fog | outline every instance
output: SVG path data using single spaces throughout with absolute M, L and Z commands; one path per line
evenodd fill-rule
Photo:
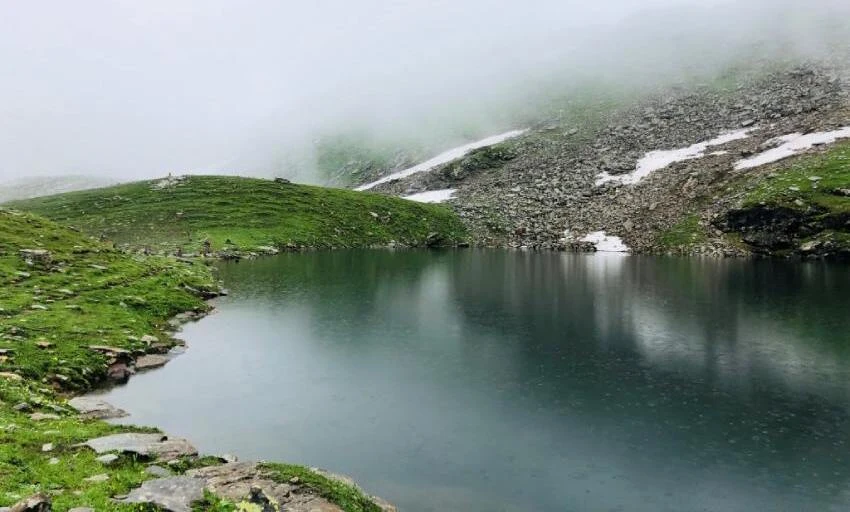
M 302 181 L 322 181 L 314 168 L 314 146 L 323 137 L 354 134 L 367 144 L 439 148 L 528 122 L 528 106 L 545 103 L 547 95 L 567 95 L 587 83 L 646 88 L 686 77 L 707 76 L 749 57 L 800 59 L 848 51 L 850 3 L 845 0 L 527 0 L 318 0 L 311 2 L 260 0 L 240 1 L 109 0 L 6 2 L 0 3 L 0 181 L 42 175 L 79 174 L 126 180 L 175 173 L 238 173 L 265 176 L 288 174 Z

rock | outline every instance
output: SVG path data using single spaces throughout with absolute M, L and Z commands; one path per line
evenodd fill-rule
M 820 241 L 810 241 L 804 243 L 800 246 L 799 250 L 804 253 L 808 253 L 813 252 L 817 249 L 822 245 Z
M 53 347 L 53 344 L 49 342 L 45 341 L 40 341 L 36 343 L 36 346 L 41 349 L 48 349 Z
M 30 306 L 31 311 L 32 310 L 36 310 L 45 311 L 49 309 L 45 306 L 40 304 L 34 304 Z
M 0 378 L 8 380 L 16 381 L 20 381 L 24 379 L 21 376 L 11 372 L 0 372 Z
M 53 450 L 54 448 L 54 444 L 52 443 L 47 443 L 42 445 L 41 450 L 43 452 L 49 452 Z
M 101 345 L 90 345 L 88 348 L 95 351 L 117 356 L 129 356 L 133 353 L 126 349 L 116 347 Z
M 38 493 L 8 508 L 9 512 L 48 512 L 52 510 L 52 506 L 50 497 L 43 493 Z
M 127 413 L 98 398 L 81 396 L 71 399 L 67 404 L 80 413 L 80 415 L 87 418 L 102 419 L 119 418 L 127 415 Z
M 238 457 L 234 455 L 230 454 L 224 454 L 219 456 L 218 457 L 219 460 L 225 463 L 234 463 L 238 462 Z
M 143 335 L 140 339 L 140 341 L 145 343 L 147 344 L 156 343 L 160 340 L 155 336 L 146 334 L 147 335 Z
M 293 476 L 287 481 L 292 485 L 299 485 L 300 483 L 301 482 L 299 477 L 295 476 Z
M 139 488 L 132 490 L 126 498 L 119 501 L 126 503 L 151 504 L 171 512 L 191 512 L 193 503 L 203 499 L 205 484 L 204 480 L 187 476 L 176 476 L 167 478 L 146 481 Z
M 15 411 L 20 412 L 27 412 L 32 410 L 32 408 L 30 404 L 25 402 L 22 402 L 17 404 L 11 408 Z
M 126 383 L 129 379 L 133 372 L 127 364 L 122 362 L 118 362 L 109 366 L 107 370 L 107 377 L 110 381 L 121 384 Z
M 290 180 L 284 178 L 278 177 L 274 179 L 274 182 L 280 184 L 289 184 L 291 183 Z
M 34 421 L 55 420 L 61 419 L 61 416 L 57 415 L 58 414 L 46 413 L 37 412 L 30 415 L 30 419 Z
M 90 268 L 97 270 L 103 271 L 108 270 L 108 267 L 101 265 L 96 264 L 92 264 L 91 263 Z
M 741 127 L 746 128 L 750 127 L 754 125 L 756 121 L 752 119 L 748 119 L 742 122 L 741 123 Z
M 278 508 L 275 503 L 269 498 L 259 486 L 251 486 L 247 500 L 250 503 L 258 506 L 259 510 L 258 512 L 277 512 Z
M 97 457 L 96 456 L 96 460 L 102 464 L 109 466 L 120 459 L 118 455 L 109 453 L 111 454 L 107 454 Z
M 105 482 L 109 480 L 109 475 L 107 474 L 98 474 L 84 479 L 85 482 L 94 483 L 100 483 Z
M 68 512 L 95 512 L 95 510 L 91 508 L 85 507 L 74 507 L 76 508 L 69 509 Z
M 37 263 L 42 264 L 49 264 L 51 261 L 51 254 L 48 250 L 40 249 L 21 249 L 19 252 L 20 257 L 29 264 L 33 264 Z
M 160 466 L 153 465 L 145 468 L 145 472 L 153 476 L 161 478 L 166 477 L 172 476 L 172 473 L 168 470 Z
M 847 197 L 850 197 L 850 189 L 840 188 L 836 189 L 832 192 L 836 195 L 839 195 Z
M 186 440 L 181 438 L 169 439 L 164 434 L 122 433 L 92 439 L 83 443 L 99 454 L 115 451 L 131 453 L 160 460 L 167 461 L 183 456 L 196 455 L 198 451 Z
M 140 357 L 136 360 L 135 365 L 136 370 L 146 370 L 160 367 L 165 365 L 169 360 L 169 358 L 161 355 L 152 354 L 148 354 Z
M 20 271 L 16 271 L 15 274 L 17 277 L 26 278 L 32 277 L 30 276 L 32 275 L 28 272 Z
M 60 460 L 59 459 L 55 457 L 51 457 L 48 461 L 49 466 L 50 465 L 54 465 L 59 464 Z

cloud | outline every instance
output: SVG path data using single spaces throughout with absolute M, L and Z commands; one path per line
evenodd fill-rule
M 848 18 L 850 7 L 837 0 L 807 2 L 707 0 L 542 0 L 523 2 L 500 0 L 318 0 L 314 2 L 243 1 L 92 0 L 73 2 L 56 1 L 6 2 L 0 8 L 0 181 L 26 176 L 71 173 L 131 179 L 174 172 L 246 172 L 269 175 L 277 171 L 282 158 L 306 162 L 316 137 L 352 129 L 365 130 L 377 138 L 437 141 L 509 126 L 516 107 L 539 100 L 542 93 L 590 79 L 644 84 L 668 79 L 684 71 L 715 69 L 757 44 L 764 55 L 823 55 L 834 42 L 850 39 L 845 30 L 828 31 L 830 24 Z

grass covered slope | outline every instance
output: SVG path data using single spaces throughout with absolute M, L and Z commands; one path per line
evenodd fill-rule
M 281 248 L 349 248 L 388 244 L 393 241 L 405 246 L 451 245 L 464 241 L 465 230 L 455 213 L 442 206 L 417 203 L 376 194 L 293 184 L 251 178 L 212 176 L 189 176 L 155 181 L 138 182 L 93 190 L 69 193 L 10 203 L 13 207 L 38 213 L 56 221 L 78 227 L 91 234 L 105 237 L 119 244 L 144 245 L 197 250 L 206 238 L 211 242 L 213 252 L 227 249 L 246 250 L 266 246 Z
M 126 364 L 144 353 L 165 351 L 173 344 L 168 323 L 170 317 L 186 311 L 206 311 L 209 307 L 202 298 L 213 294 L 217 288 L 209 267 L 199 262 L 192 264 L 175 258 L 130 256 L 56 223 L 31 214 L 0 208 L 0 507 L 10 506 L 38 493 L 50 496 L 55 511 L 87 506 L 97 510 L 152 510 L 143 506 L 116 503 L 113 498 L 123 495 L 155 476 L 145 471 L 150 461 L 126 454 L 111 463 L 99 461 L 94 451 L 77 445 L 92 438 L 120 432 L 152 431 L 130 426 L 120 426 L 78 416 L 64 401 L 69 393 L 87 391 L 106 379 L 110 361 L 98 346 L 108 346 L 126 356 Z M 339 505 L 346 512 L 377 511 L 381 509 L 358 489 L 300 466 L 278 464 L 269 466 L 269 473 L 285 482 L 297 475 L 309 491 Z M 216 457 L 184 456 L 177 465 L 168 465 L 168 471 L 178 475 L 192 468 L 220 463 Z M 197 503 L 197 510 L 247 510 L 209 494 L 206 503 Z
M 98 510 L 121 509 L 109 500 L 146 480 L 143 463 L 128 459 L 108 468 L 96 460 L 94 452 L 72 447 L 90 438 L 130 428 L 113 426 L 101 421 L 79 419 L 64 406 L 59 392 L 88 390 L 106 377 L 107 361 L 105 354 L 88 348 L 93 345 L 108 345 L 141 353 L 151 348 L 141 337 L 156 336 L 167 346 L 169 338 L 163 330 L 169 317 L 185 310 L 208 308 L 196 291 L 216 286 L 207 266 L 187 265 L 162 258 L 133 259 L 47 220 L 29 214 L 0 209 L 0 402 L 0 506 L 9 505 L 37 492 L 52 494 L 55 510 L 65 510 L 73 506 L 92 506 Z M 107 482 L 91 482 L 84 479 L 99 474 L 109 474 Z M 35 256 L 22 250 L 48 251 Z

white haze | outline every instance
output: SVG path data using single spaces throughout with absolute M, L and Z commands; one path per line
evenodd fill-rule
M 318 0 L 310 2 L 263 0 L 150 0 L 4 1 L 0 8 L 0 181 L 43 175 L 86 174 L 124 180 L 160 176 L 169 172 L 277 174 L 285 161 L 308 167 L 317 137 L 353 131 L 377 140 L 458 141 L 516 128 L 512 112 L 554 90 L 566 91 L 585 80 L 639 87 L 718 70 L 743 54 L 771 57 L 821 56 L 837 42 L 848 48 L 850 3 L 845 0 L 513 0 Z M 297 177 L 308 182 L 317 178 L 308 172 Z

